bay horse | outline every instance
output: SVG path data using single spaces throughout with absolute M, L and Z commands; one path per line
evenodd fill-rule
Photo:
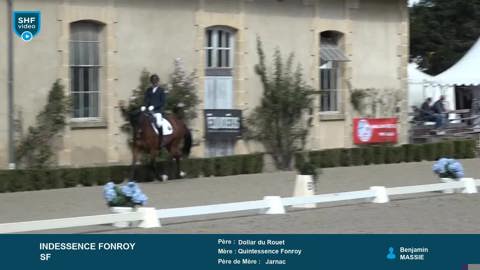
M 158 134 L 153 127 L 154 119 L 153 115 L 147 111 L 137 111 L 130 114 L 130 123 L 133 129 L 132 158 L 132 177 L 134 177 L 136 173 L 136 166 L 138 155 L 141 151 L 147 152 L 150 156 L 150 162 L 156 178 L 158 174 L 155 163 L 155 159 L 163 147 L 167 150 L 171 157 L 175 159 L 176 165 L 176 177 L 180 178 L 184 176 L 180 166 L 180 160 L 182 156 L 187 157 L 189 156 L 192 145 L 192 138 L 190 130 L 188 129 L 183 121 L 173 115 L 164 115 L 164 119 L 169 121 L 173 129 L 173 133 L 169 135 Z M 166 181 L 166 175 L 162 175 L 162 180 Z M 161 130 L 157 131 L 161 133 Z

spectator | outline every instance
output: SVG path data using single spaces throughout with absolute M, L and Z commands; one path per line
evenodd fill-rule
M 423 121 L 431 121 L 435 122 L 435 128 L 439 128 L 441 127 L 443 123 L 441 115 L 437 114 L 435 114 L 431 106 L 432 98 L 428 97 L 422 104 L 420 109 L 421 113 L 421 119 L 423 119 Z
M 444 94 L 443 96 L 442 94 L 439 99 L 433 104 L 432 109 L 436 116 L 439 117 L 439 118 L 441 122 L 440 127 L 444 126 L 447 120 L 448 115 L 448 111 L 446 109 L 444 104 L 445 98 Z

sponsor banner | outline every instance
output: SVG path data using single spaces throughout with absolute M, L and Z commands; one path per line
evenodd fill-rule
M 209 109 L 204 111 L 205 121 L 205 134 L 207 139 L 233 139 L 241 137 L 242 119 L 242 110 L 226 109 Z
M 397 118 L 355 118 L 353 125 L 353 136 L 355 144 L 364 144 L 387 143 L 397 143 L 398 139 Z
M 143 234 L 146 230 L 142 234 L 94 235 L 63 235 L 48 234 L 0 235 L 0 251 L 2 255 L 2 269 L 70 270 L 101 269 L 237 269 L 280 269 L 284 270 L 311 269 L 427 269 L 444 270 L 479 269 L 480 257 L 478 250 L 480 235 L 459 234 L 455 235 L 365 235 L 265 234 Z

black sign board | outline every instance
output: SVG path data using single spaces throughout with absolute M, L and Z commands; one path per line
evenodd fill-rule
M 205 119 L 205 134 L 207 139 L 233 139 L 241 137 L 242 119 L 242 110 L 226 109 L 209 109 L 204 111 Z

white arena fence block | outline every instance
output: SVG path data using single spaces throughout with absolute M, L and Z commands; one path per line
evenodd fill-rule
M 110 207 L 110 210 L 114 213 L 129 213 L 134 211 L 134 208 L 130 207 Z M 117 228 L 125 228 L 130 227 L 132 222 L 128 221 L 119 221 L 112 223 L 112 227 L 113 226 Z
M 159 219 L 168 218 L 186 217 L 189 216 L 204 215 L 224 213 L 241 211 L 254 210 L 269 208 L 268 202 L 264 200 L 258 200 L 256 201 L 252 201 L 229 203 L 219 204 L 200 206 L 187 207 L 175 208 L 163 209 L 157 210 L 157 215 Z
M 450 181 L 452 182 L 443 183 L 429 184 L 425 185 L 409 186 L 399 187 L 387 188 L 387 192 L 389 196 L 396 195 L 401 195 L 421 193 L 430 192 L 436 192 L 451 189 L 463 189 L 464 187 L 464 183 L 460 181 Z
M 261 213 L 266 214 L 285 214 L 286 212 L 284 206 L 284 205 L 280 196 L 265 196 L 264 199 L 264 201 L 266 201 L 268 205 L 268 208 L 265 210 L 261 211 Z
M 375 197 L 375 193 L 370 190 L 361 190 L 363 191 L 344 192 L 338 193 L 324 194 L 311 196 L 282 198 L 283 206 L 291 206 L 307 204 L 320 203 L 324 203 L 342 201 L 371 198 Z
M 390 201 L 389 198 L 387 191 L 387 189 L 383 186 L 374 186 L 370 187 L 370 190 L 374 191 L 375 195 L 375 198 L 371 201 L 374 203 L 387 203 Z
M 464 183 L 465 187 L 463 191 L 462 189 L 462 193 L 469 194 L 471 194 L 478 193 L 476 181 L 472 178 L 463 178 L 460 180 Z
M 316 195 L 310 196 L 282 198 L 278 196 L 267 196 L 262 200 L 228 203 L 209 205 L 166 209 L 140 208 L 136 211 L 122 213 L 66 218 L 0 224 L 0 233 L 12 233 L 66 228 L 97 225 L 110 224 L 124 222 L 130 224 L 133 222 L 138 222 L 140 227 L 145 228 L 160 227 L 159 219 L 166 218 L 186 217 L 190 216 L 216 214 L 260 209 L 267 214 L 285 214 L 285 206 L 291 206 L 309 204 L 326 203 L 370 198 L 375 202 L 384 203 L 389 201 L 389 196 L 441 191 L 450 189 L 463 191 L 465 193 L 477 193 L 477 188 L 480 184 L 480 180 L 476 180 L 469 178 L 465 178 L 459 181 L 451 181 L 444 183 L 410 186 L 388 188 L 376 186 L 366 190 Z
M 33 231 L 57 229 L 87 226 L 109 224 L 125 221 L 129 222 L 143 220 L 143 213 L 137 212 L 130 212 L 128 213 L 109 214 L 89 216 L 66 218 L 31 221 L 0 224 L 0 233 L 12 233 Z
M 459 191 L 460 190 L 456 189 L 449 188 L 447 189 L 441 190 L 442 193 L 448 194 L 452 194 Z M 440 181 L 443 183 L 447 183 L 458 182 L 458 180 L 449 178 L 440 178 Z
M 315 194 L 315 190 L 313 181 L 313 177 L 310 175 L 297 175 L 296 178 L 293 197 L 297 197 L 312 196 Z M 301 208 L 315 208 L 317 204 L 313 203 L 309 203 L 311 204 L 295 205 L 292 207 Z
M 138 212 L 143 213 L 143 220 L 139 223 L 138 227 L 143 228 L 156 228 L 161 227 L 161 226 L 157 213 L 156 209 L 152 207 L 141 207 L 137 209 Z

